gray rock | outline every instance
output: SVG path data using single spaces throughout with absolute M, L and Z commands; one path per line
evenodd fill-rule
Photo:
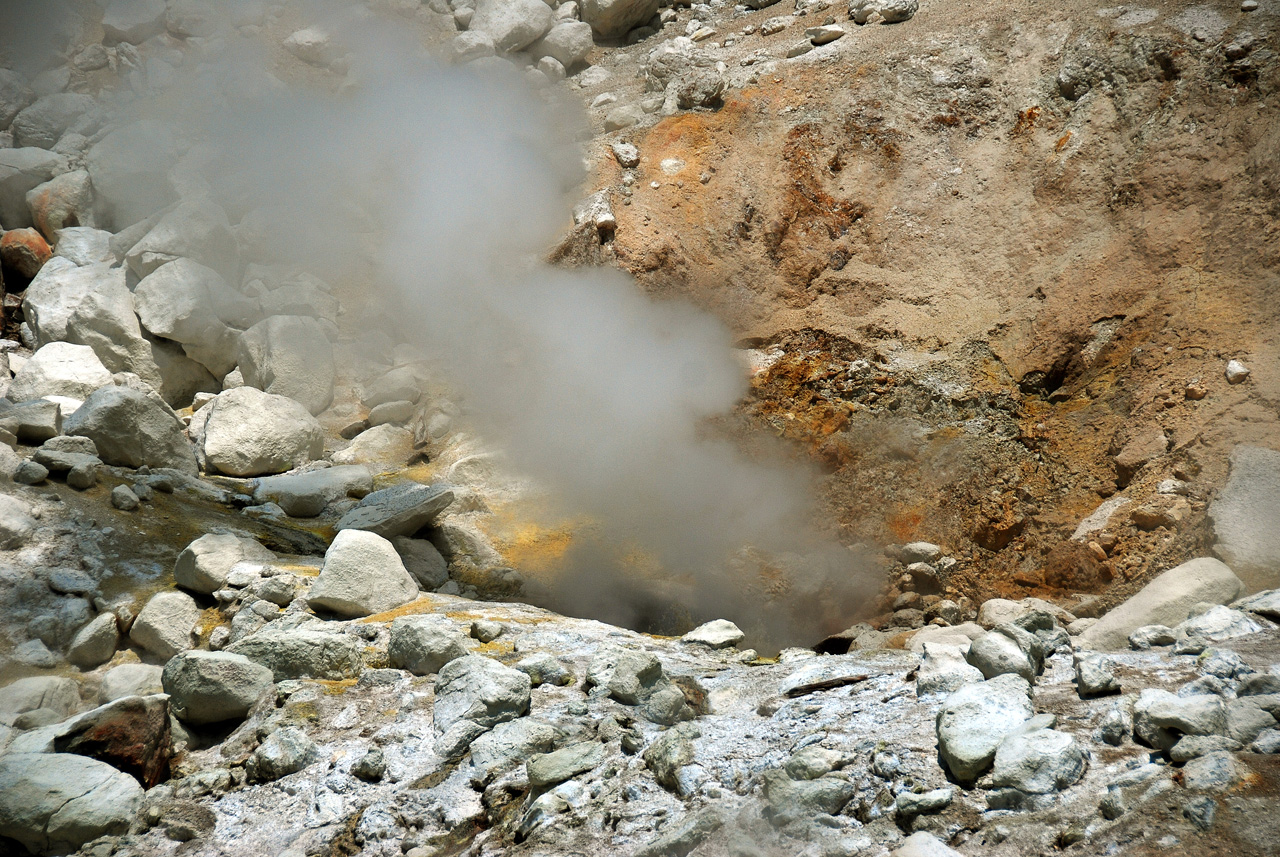
M 1226 730 L 1226 716 L 1222 700 L 1216 696 L 1197 696 L 1182 698 L 1164 690 L 1151 688 L 1142 691 L 1133 709 L 1134 735 L 1150 746 L 1160 750 L 1170 750 L 1182 734 L 1199 735 L 1223 735 Z
M 1128 641 L 1130 648 L 1138 650 L 1147 650 L 1153 647 L 1173 645 L 1177 640 L 1177 636 L 1173 629 L 1165 625 L 1154 624 L 1140 627 L 1131 632 L 1128 637 Z
M 1250 752 L 1269 755 L 1280 754 L 1280 728 L 1274 728 L 1262 731 L 1249 746 Z
M 376 782 L 382 779 L 386 771 L 385 755 L 381 749 L 374 747 L 369 750 L 353 764 L 350 770 L 352 775 L 366 782 Z
M 121 484 L 112 489 L 110 497 L 112 506 L 123 511 L 134 511 L 140 507 L 140 500 L 134 492 L 129 486 Z
M 1176 763 L 1183 763 L 1210 753 L 1223 751 L 1232 752 L 1238 751 L 1243 747 L 1237 740 L 1223 736 L 1210 736 L 1184 735 L 1169 751 L 1169 758 Z
M 112 45 L 124 42 L 138 45 L 163 31 L 166 6 L 164 0 L 109 0 L 104 9 L 103 26 L 106 44 Z
M 1005 625 L 984 634 L 973 641 L 966 657 L 969 663 L 979 669 L 985 678 L 990 679 L 1002 674 L 1012 674 L 1020 676 L 1030 682 L 1034 682 L 1038 671 L 1031 658 L 1011 635 L 1002 631 L 1012 626 Z
M 972 781 L 982 773 L 992 761 L 1001 742 L 1032 716 L 1030 683 L 1014 674 L 1004 674 L 983 682 L 962 687 L 943 702 L 936 721 L 940 757 L 954 776 L 961 781 Z
M 500 53 L 510 53 L 521 50 L 539 39 L 552 28 L 554 17 L 550 7 L 538 0 L 481 0 L 476 5 L 476 10 L 469 25 L 470 29 L 483 32 L 492 37 L 496 50 Z
M 407 670 L 417 675 L 437 674 L 445 664 L 468 654 L 465 639 L 446 618 L 435 616 L 409 616 L 396 618 L 391 625 L 388 653 L 392 666 Z
M 16 115 L 24 108 L 36 100 L 36 94 L 21 75 L 8 69 L 0 69 L 0 130 L 7 129 Z
M 34 188 L 52 179 L 63 163 L 62 158 L 41 148 L 28 147 L 26 148 L 0 149 L 0 221 L 6 229 L 30 227 L 33 223 L 26 201 L 26 194 Z
M 324 430 L 304 406 L 288 398 L 263 392 L 252 387 L 242 386 L 222 392 L 193 416 L 190 431 L 206 469 L 241 477 L 279 473 L 318 458 L 323 454 Z
M 179 592 L 160 592 L 153 596 L 142 609 L 135 620 L 129 634 L 131 641 L 162 659 L 168 659 L 192 647 L 192 633 L 200 615 L 200 608 L 189 595 Z
M 52 149 L 67 130 L 73 130 L 83 133 L 93 133 L 101 125 L 102 115 L 93 96 L 76 93 L 60 92 L 41 97 L 18 113 L 11 124 L 16 146 Z
M 408 422 L 414 415 L 416 410 L 415 403 L 408 401 L 394 401 L 381 404 L 371 409 L 366 421 L 370 427 L 387 424 L 402 425 Z
M 825 776 L 810 780 L 794 781 L 779 770 L 765 771 L 762 777 L 763 791 L 766 803 L 766 816 L 777 826 L 813 818 L 819 815 L 837 815 L 857 792 L 857 787 L 843 777 Z M 682 793 L 687 793 L 686 789 L 678 789 Z
M 1237 696 L 1242 697 L 1261 695 L 1280 694 L 1280 675 L 1266 674 L 1257 674 L 1244 677 L 1237 689 Z
M 1002 742 L 996 752 L 991 781 L 997 786 L 1010 787 L 1028 794 L 1046 794 L 1064 789 L 1078 781 L 1084 775 L 1086 764 L 1084 751 L 1072 736 L 1049 728 L 1024 734 L 1011 735 Z
M 319 758 L 319 749 L 303 730 L 295 726 L 287 726 L 272 731 L 254 752 L 246 766 L 249 776 L 256 781 L 273 781 L 300 771 Z
M 557 24 L 544 36 L 529 46 L 528 53 L 534 58 L 551 57 L 558 61 L 568 71 L 585 61 L 594 44 L 591 25 L 583 21 L 564 21 Z
M 144 220 L 176 200 L 177 196 L 170 178 L 170 169 L 178 160 L 178 147 L 169 126 L 161 121 L 144 120 L 126 124 L 111 131 L 89 149 L 86 164 L 103 218 L 98 225 L 115 230 L 141 224 L 139 231 L 121 250 L 121 255 L 150 231 L 159 217 L 148 223 Z
M 195 456 L 185 436 L 183 425 L 171 408 L 156 394 L 143 392 L 127 387 L 110 386 L 94 391 L 65 423 L 64 429 L 67 434 L 86 437 L 94 441 L 100 457 L 109 464 L 135 468 L 145 465 L 152 468 L 168 468 L 192 475 L 197 473 Z
M 1076 690 L 1082 699 L 1120 692 L 1120 684 L 1114 673 L 1115 663 L 1110 659 L 1094 653 L 1082 652 L 1076 654 L 1074 658 Z
M 933 834 L 923 831 L 919 831 L 908 836 L 898 848 L 892 852 L 891 857 L 963 857 L 959 852 L 947 846 Z
M 534 789 L 544 789 L 596 768 L 603 763 L 605 752 L 603 745 L 595 741 L 585 741 L 548 753 L 534 756 L 525 764 L 530 787 Z
M 152 334 L 181 344 L 186 355 L 204 366 L 218 378 L 235 368 L 239 337 L 228 325 L 243 326 L 256 312 L 251 301 L 231 288 L 216 271 L 191 259 L 182 258 L 162 265 L 139 282 L 134 292 L 134 301 L 141 324 Z
M 269 625 L 261 630 L 230 645 L 226 650 L 231 653 L 241 655 L 267 668 L 277 680 L 294 679 L 314 679 L 339 680 L 358 677 L 364 667 L 363 650 L 359 640 L 351 635 L 330 632 L 322 627 L 276 628 Z
M 331 461 L 336 464 L 348 465 L 361 464 L 374 465 L 383 471 L 399 469 L 407 464 L 413 455 L 414 434 L 404 428 L 384 423 L 362 431 L 351 440 L 347 447 L 332 454 Z
M 239 337 L 239 366 L 246 384 L 272 394 L 284 396 L 301 403 L 313 415 L 326 410 L 333 401 L 335 372 L 332 348 L 319 322 L 313 318 L 302 316 L 272 316 L 252 326 Z
M 1221 751 L 1201 756 L 1186 763 L 1182 772 L 1183 784 L 1186 789 L 1193 791 L 1206 791 L 1219 792 L 1229 789 L 1243 778 L 1245 772 L 1229 752 Z
M 260 479 L 254 491 L 254 499 L 259 503 L 275 502 L 291 517 L 316 517 L 328 504 L 349 496 L 360 498 L 368 495 L 373 489 L 372 475 L 366 467 L 358 465 L 346 465 L 267 477 Z
M 99 704 L 105 703 L 128 696 L 147 696 L 164 692 L 162 682 L 163 667 L 145 664 L 123 664 L 109 670 L 103 675 L 99 693 Z
M 76 754 L 15 754 L 0 757 L 0 835 L 17 841 L 36 854 L 63 854 L 75 851 L 84 843 L 102 836 L 126 834 L 143 802 L 143 789 L 134 778 L 100 761 Z
M 939 642 L 924 642 L 923 647 L 923 658 L 917 670 L 917 696 L 924 696 L 943 693 L 949 694 L 959 689 L 965 685 L 983 681 L 985 676 L 978 668 L 967 662 L 962 647 Z
M 66 342 L 51 342 L 39 348 L 13 377 L 7 396 L 10 401 L 21 403 L 52 396 L 83 400 L 99 388 L 113 383 L 112 375 L 90 347 Z
M 745 637 L 741 630 L 733 623 L 727 620 L 719 619 L 701 625 L 681 637 L 681 642 L 700 644 L 713 649 L 719 649 L 737 646 Z
M 430 541 L 402 536 L 391 537 L 392 545 L 400 556 L 407 570 L 417 583 L 421 591 L 435 591 L 449 581 L 448 563 L 436 548 Z
M 643 760 L 659 784 L 668 790 L 677 791 L 680 770 L 691 763 L 696 757 L 696 751 L 693 740 L 701 736 L 701 730 L 693 723 L 682 723 L 661 734 L 642 754 Z M 787 779 L 781 772 L 777 772 L 783 779 Z
M 1243 584 L 1226 565 L 1212 558 L 1199 558 L 1187 562 L 1160 575 L 1127 601 L 1108 613 L 1079 637 L 1083 646 L 1098 649 L 1122 649 L 1127 645 L 1128 635 L 1141 626 L 1155 624 L 1174 625 L 1184 620 L 1192 606 L 1201 602 L 1220 604 L 1231 602 L 1240 594 Z
M 0 695 L 0 725 L 11 725 L 16 718 L 25 713 L 42 709 L 54 711 L 61 719 L 72 714 L 80 706 L 79 685 L 74 679 L 51 676 L 36 676 L 17 680 L 4 686 Z
M 953 799 L 954 790 L 950 788 L 941 788 L 921 793 L 915 793 L 906 791 L 899 793 L 896 802 L 896 809 L 899 817 L 911 817 L 939 812 L 949 806 Z
M 417 483 L 405 483 L 370 493 L 354 508 L 340 519 L 335 528 L 339 531 L 351 529 L 369 531 L 385 538 L 411 535 L 429 524 L 453 502 L 454 494 L 448 487 L 441 485 L 421 485 Z
M 416 599 L 419 593 L 418 587 L 389 541 L 374 533 L 361 530 L 349 529 L 340 531 L 326 553 L 323 568 L 310 591 L 308 602 L 311 606 L 349 618 L 356 618 L 393 609 Z
M 497 724 L 493 729 L 475 739 L 470 746 L 472 769 L 471 781 L 479 785 L 487 784 L 493 777 L 538 754 L 549 752 L 553 748 L 557 732 L 552 726 L 531 718 L 524 717 Z
M 1280 587 L 1280 517 L 1280 451 L 1260 447 L 1241 445 L 1232 450 L 1230 473 L 1227 483 L 1210 505 L 1209 513 L 1217 540 L 1214 550 L 1244 581 L 1248 590 Z
M 65 226 L 93 227 L 95 223 L 92 189 L 88 172 L 84 170 L 75 170 L 58 176 L 28 191 L 26 198 L 36 227 L 52 244 L 56 241 L 61 242 L 59 232 Z M 112 261 L 100 259 L 94 261 Z
M 68 649 L 67 659 L 73 665 L 83 670 L 91 670 L 111 659 L 114 654 L 119 641 L 119 631 L 116 616 L 111 613 L 103 613 L 77 632 Z
M 1280 589 L 1273 589 L 1254 594 L 1233 603 L 1232 607 L 1260 615 L 1272 620 L 1280 621 Z
M 229 281 L 237 272 L 239 257 L 237 243 L 223 210 L 206 197 L 193 201 L 183 202 L 166 212 L 145 236 L 130 248 L 125 257 L 129 268 L 140 278 L 145 278 L 163 265 L 181 258 L 188 258 L 216 271 Z
M 1177 625 L 1173 631 L 1180 637 L 1193 637 L 1208 643 L 1215 643 L 1244 636 L 1273 628 L 1274 624 L 1260 617 L 1255 617 L 1245 612 L 1220 605 L 1216 605 L 1208 610 Z
M 572 671 L 559 660 L 548 653 L 543 652 L 531 654 L 516 663 L 515 668 L 529 675 L 533 686 L 548 684 L 555 686 L 566 686 L 573 683 L 574 677 Z
M 483 644 L 489 643 L 501 636 L 507 630 L 505 625 L 495 620 L 483 619 L 473 620 L 470 630 L 470 636 Z
M 1276 718 L 1267 710 L 1259 706 L 1254 699 L 1244 698 L 1231 701 L 1226 704 L 1226 735 L 1242 745 L 1251 744 L 1263 731 L 1276 727 Z
M 11 550 L 21 547 L 31 539 L 37 529 L 30 505 L 17 497 L 0 495 L 0 549 Z
M 637 705 L 643 703 L 658 689 L 663 686 L 665 677 L 661 663 L 658 658 L 648 653 L 635 651 L 624 651 L 617 654 L 613 661 L 611 671 L 605 685 L 608 689 L 610 697 L 626 705 Z
M 476 30 L 469 30 L 456 35 L 450 44 L 450 54 L 454 63 L 459 65 L 479 59 L 494 56 L 495 52 L 494 40 L 488 33 Z
M 659 0 L 579 0 L 579 10 L 581 19 L 590 25 L 597 36 L 607 40 L 620 39 L 633 29 L 644 24 L 658 12 Z
M 421 395 L 421 386 L 418 374 L 412 366 L 401 366 L 391 370 L 365 385 L 364 393 L 360 402 L 367 408 L 372 409 L 382 404 L 397 401 L 407 401 L 416 402 Z
M 468 655 L 448 662 L 439 672 L 435 685 L 434 727 L 438 736 L 442 736 L 454 725 L 465 720 L 486 729 L 524 715 L 529 711 L 531 682 L 528 676 L 488 658 L 477 655 Z
M 174 567 L 174 582 L 179 586 L 194 592 L 211 594 L 227 585 L 227 577 L 238 563 L 269 563 L 275 559 L 275 555 L 252 538 L 223 534 L 210 533 L 199 537 L 192 542 L 179 554 Z
M 724 821 L 715 809 L 705 808 L 688 814 L 683 819 L 666 827 L 662 835 L 649 842 L 634 852 L 634 857 L 666 857 L 690 853 L 724 826 Z
M 229 652 L 208 652 L 196 650 L 185 652 L 171 659 L 164 667 L 161 680 L 164 692 L 170 694 L 172 711 L 183 721 L 198 725 L 243 718 L 260 697 L 273 685 L 274 679 L 271 670 L 241 655 Z
M 20 441 L 28 443 L 41 443 L 60 434 L 62 430 L 61 406 L 55 402 L 46 400 L 37 400 L 24 403 L 15 403 L 6 398 L 0 398 L 0 427 L 14 435 Z

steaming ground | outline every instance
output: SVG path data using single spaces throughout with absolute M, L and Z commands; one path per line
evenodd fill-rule
M 876 584 L 868 563 L 812 528 L 812 474 L 805 465 L 768 452 L 749 458 L 710 424 L 730 411 L 747 392 L 746 375 L 723 323 L 683 302 L 650 300 L 625 275 L 611 269 L 559 270 L 540 260 L 569 223 L 569 209 L 583 177 L 579 136 L 585 122 L 567 103 L 535 93 L 515 72 L 443 67 L 388 30 L 372 24 L 348 29 L 352 81 L 337 92 L 279 84 L 260 57 L 246 51 L 171 88 L 166 100 L 129 104 L 125 109 L 192 143 L 192 171 L 226 210 L 267 224 L 258 238 L 271 254 L 257 261 L 345 271 L 366 301 L 392 307 L 396 337 L 420 345 L 461 396 L 472 425 L 505 453 L 509 465 L 548 493 L 545 502 L 567 515 L 589 514 L 595 525 L 550 588 L 528 596 L 566 612 L 669 633 L 725 615 L 756 632 L 764 648 L 819 639 L 857 620 Z M 628 554 L 651 556 L 659 571 L 637 576 Z M 746 547 L 769 559 L 752 564 L 733 559 Z M 122 212 L 139 208 L 126 196 L 115 201 Z M 212 103 L 199 98 L 218 83 Z

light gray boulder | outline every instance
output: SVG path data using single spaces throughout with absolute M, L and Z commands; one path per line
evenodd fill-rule
M 237 280 L 239 264 L 238 246 L 224 211 L 207 198 L 181 203 L 163 215 L 153 228 L 127 252 L 124 259 L 138 278 L 145 278 L 163 265 L 181 258 L 188 258 L 216 271 L 231 282 Z
M 419 590 L 391 543 L 386 539 L 371 532 L 350 529 L 339 532 L 327 551 L 321 572 L 311 588 L 308 600 L 310 606 L 349 618 L 361 617 L 393 609 L 418 598 Z
M 335 372 L 332 347 L 317 319 L 304 316 L 274 316 L 256 323 L 242 334 L 239 341 L 238 361 L 245 383 L 269 393 L 286 396 L 301 403 L 314 415 L 327 409 L 333 400 Z
M 1172 629 L 1177 637 L 1195 637 L 1210 643 L 1217 643 L 1275 628 L 1275 624 L 1263 618 L 1252 616 L 1248 613 L 1221 605 L 1215 606 L 1178 624 Z
M 145 393 L 129 387 L 104 387 L 92 393 L 64 424 L 64 432 L 89 438 L 96 444 L 99 457 L 108 464 L 134 468 L 146 465 L 153 468 L 169 468 L 193 475 L 197 474 L 196 456 L 186 438 L 183 425 L 171 408 L 155 393 Z
M 291 399 L 244 386 L 222 392 L 193 416 L 189 429 L 205 469 L 239 477 L 257 476 L 282 472 L 320 457 L 323 453 L 324 430 L 304 406 Z
M 144 606 L 133 623 L 129 635 L 132 642 L 164 660 L 192 647 L 192 633 L 200 615 L 200 608 L 189 595 L 179 592 L 161 592 L 152 596 Z
M 199 725 L 243 718 L 260 697 L 272 686 L 275 679 L 270 669 L 236 653 L 193 650 L 174 657 L 165 665 L 162 675 L 163 690 L 171 697 L 171 708 L 177 717 L 186 722 Z
M 110 248 L 111 232 L 87 226 L 75 226 L 60 229 L 55 235 L 54 257 L 64 258 L 78 266 L 88 266 L 105 263 L 109 264 L 114 262 L 115 258 Z
M 331 632 L 323 627 L 274 627 L 279 623 L 272 623 L 261 630 L 236 642 L 227 648 L 228 652 L 242 655 L 268 668 L 278 680 L 293 679 L 312 679 L 341 680 L 357 677 L 364 668 L 363 648 L 359 640 L 351 635 Z
M 352 529 L 368 531 L 387 538 L 411 535 L 434 521 L 454 500 L 454 493 L 445 485 L 423 485 L 416 483 L 408 482 L 370 493 L 354 508 L 342 517 L 336 526 L 337 531 Z
M 923 658 L 917 670 L 917 695 L 922 696 L 945 693 L 949 694 L 966 685 L 984 681 L 983 672 L 966 660 L 964 650 L 959 646 L 936 642 L 925 642 L 923 648 Z
M 228 325 L 242 326 L 255 315 L 256 309 L 251 300 L 232 289 L 215 270 L 189 259 L 178 259 L 162 265 L 139 282 L 134 293 L 134 300 L 141 323 L 151 334 L 181 344 L 185 354 L 205 367 L 216 377 L 224 376 L 236 367 L 240 336 Z
M 1209 513 L 1217 540 L 1214 550 L 1244 582 L 1247 591 L 1280 587 L 1280 451 L 1256 446 L 1239 445 L 1233 450 L 1228 481 L 1210 506 Z
M 136 663 L 134 664 L 122 664 L 112 668 L 104 673 L 99 691 L 99 703 L 104 704 L 127 696 L 147 696 L 165 692 L 162 683 L 163 666 Z
M 63 854 L 76 851 L 85 843 L 102 836 L 126 834 L 143 804 L 143 789 L 135 779 L 103 762 L 80 755 L 57 753 L 21 754 L 0 755 L 0 835 L 16 841 L 35 854 Z
M 1199 695 L 1183 698 L 1162 689 L 1150 688 L 1141 692 L 1133 707 L 1133 730 L 1136 737 L 1155 749 L 1167 751 L 1173 747 L 1182 735 L 1224 735 L 1227 727 L 1225 707 L 1221 698 L 1213 695 Z
M 438 673 L 445 664 L 468 654 L 466 639 L 446 618 L 437 616 L 408 616 L 395 619 L 391 624 L 388 654 L 392 666 L 410 671 L 416 675 L 426 675 Z
M 1013 674 L 1004 674 L 983 682 L 964 686 L 945 699 L 937 716 L 936 725 L 940 757 L 954 776 L 961 781 L 972 781 L 984 772 L 993 760 L 1000 743 L 1032 717 L 1031 686 L 1024 678 Z
M 1233 608 L 1257 614 L 1274 621 L 1280 621 L 1280 589 L 1273 589 L 1254 594 L 1231 604 Z
M 163 31 L 166 6 L 164 0 L 109 0 L 104 9 L 103 17 L 104 41 L 108 46 L 124 42 L 138 45 Z
M 972 641 L 967 657 L 968 662 L 979 669 L 985 678 L 989 679 L 1004 674 L 1012 674 L 1021 676 L 1029 682 L 1034 682 L 1038 671 L 1032 658 L 1006 630 L 1013 627 L 1008 625 L 1001 625 Z
M 450 43 L 450 57 L 455 64 L 461 65 L 482 58 L 494 56 L 495 52 L 494 40 L 488 33 L 477 30 L 468 30 L 457 35 Z
M 1218 751 L 1201 756 L 1186 763 L 1182 771 L 1183 786 L 1190 791 L 1223 792 L 1234 786 L 1249 775 L 1249 770 L 1240 764 L 1230 752 Z
M 103 613 L 77 632 L 68 649 L 67 659 L 73 665 L 83 670 L 91 670 L 111 659 L 114 654 L 119 641 L 119 630 L 116 616 L 111 613 Z
M 485 785 L 497 775 L 540 753 L 546 753 L 552 750 L 557 736 L 556 730 L 549 724 L 527 717 L 517 719 L 497 724 L 492 730 L 475 739 L 470 746 L 472 771 L 471 782 L 481 786 Z
M 539 39 L 551 29 L 554 23 L 554 16 L 550 7 L 541 0 L 479 0 L 468 29 L 484 32 L 493 38 L 495 49 L 500 53 L 510 53 L 521 50 Z
M 963 857 L 961 853 L 952 849 L 932 834 L 924 831 L 918 831 L 907 837 L 898 848 L 893 851 L 891 857 Z
M 364 464 L 377 466 L 382 470 L 398 470 L 406 464 L 413 453 L 414 438 L 413 433 L 401 427 L 388 424 L 384 424 L 367 429 L 355 437 L 347 447 L 334 453 L 331 458 L 334 463 L 347 465 Z
M 160 387 L 161 376 L 153 358 L 151 346 L 145 339 L 135 313 L 134 298 L 127 287 L 123 268 L 113 268 L 104 263 L 79 267 L 69 259 L 55 257 L 42 268 L 29 287 L 24 302 L 24 311 L 39 347 L 54 342 L 66 342 L 90 346 L 108 372 L 132 372 L 154 387 Z
M 181 344 L 153 338 L 150 342 L 153 357 L 159 372 L 161 380 L 159 391 L 165 402 L 176 408 L 184 408 L 192 404 L 196 393 L 216 394 L 223 387 L 218 380 L 206 367 L 187 356 Z
M 98 224 L 119 232 L 152 216 L 178 198 L 168 174 L 178 159 L 178 148 L 170 126 L 157 120 L 144 120 L 127 124 L 107 134 L 88 150 L 86 161 L 99 209 Z M 133 244 L 143 237 L 144 233 L 132 238 Z
M 11 725 L 19 715 L 32 711 L 46 709 L 65 717 L 75 712 L 80 706 L 79 684 L 72 678 L 54 676 L 36 676 L 17 680 L 6 685 L 0 691 L 0 725 Z
M 1171 627 L 1159 624 L 1141 626 L 1133 630 L 1128 636 L 1129 647 L 1136 650 L 1147 650 L 1157 646 L 1166 646 L 1171 645 L 1177 640 L 1177 636 Z
M 1200 558 L 1189 561 L 1161 574 L 1128 600 L 1105 615 L 1078 638 L 1083 647 L 1104 650 L 1118 650 L 1127 647 L 1129 634 L 1140 627 L 1153 624 L 1175 625 L 1184 620 L 1193 606 L 1201 602 L 1216 604 L 1229 603 L 1240 595 L 1244 584 L 1225 564 L 1213 558 Z
M 437 736 L 442 736 L 461 721 L 467 721 L 487 730 L 503 722 L 515 719 L 529 713 L 531 683 L 527 675 L 484 656 L 468 655 L 448 662 L 439 672 L 435 685 L 434 725 Z
M 1115 662 L 1099 654 L 1087 652 L 1078 652 L 1074 656 L 1075 680 L 1078 694 L 1082 699 L 1119 692 L 1120 684 L 1115 675 Z
M 7 398 L 0 398 L 0 427 L 14 435 L 21 441 L 34 444 L 43 442 L 62 433 L 62 418 L 61 407 L 57 402 L 41 399 L 16 404 Z
M 745 635 L 734 623 L 727 620 L 718 619 L 703 624 L 683 635 L 681 642 L 704 645 L 712 649 L 719 649 L 732 647 L 737 645 L 745 639 Z
M 416 539 L 403 536 L 391 537 L 392 544 L 404 563 L 406 569 L 417 583 L 421 591 L 435 591 L 448 582 L 449 578 L 447 562 L 436 547 L 427 539 Z
M 34 102 L 37 96 L 24 77 L 11 69 L 0 69 L 0 130 L 6 130 L 12 122 L 14 117 L 24 108 Z
M 611 40 L 621 39 L 631 30 L 644 24 L 658 12 L 659 0 L 579 0 L 579 13 L 582 21 L 590 24 L 596 35 L 602 39 Z
M 48 397 L 60 397 L 82 400 L 99 388 L 113 383 L 112 373 L 105 368 L 91 347 L 64 342 L 51 342 L 40 347 L 15 375 L 10 385 L 7 397 L 11 402 L 22 403 Z
M 1051 729 L 1043 729 L 1028 733 L 1011 735 L 1002 741 L 996 752 L 991 779 L 996 786 L 1015 788 L 1026 794 L 1047 794 L 1067 788 L 1081 779 L 1086 769 L 1086 753 L 1071 735 Z
M 63 163 L 63 158 L 41 148 L 26 147 L 11 149 L 0 149 L 0 222 L 7 230 L 33 226 L 33 222 L 26 200 L 27 193 L 36 187 L 52 179 Z
M 251 538 L 227 534 L 208 533 L 194 540 L 179 554 L 174 567 L 174 580 L 177 585 L 194 592 L 210 594 L 226 586 L 228 575 L 238 563 L 271 563 L 276 555 Z
M 540 39 L 529 46 L 528 52 L 533 58 L 551 57 L 558 61 L 566 70 L 572 69 L 585 61 L 587 56 L 594 46 L 591 25 L 583 21 L 564 21 L 557 24 Z
M 551 752 L 532 756 L 526 763 L 526 773 L 531 789 L 544 789 L 557 784 L 594 769 L 603 763 L 605 756 L 605 747 L 597 741 L 583 741 Z
M 11 125 L 16 145 L 20 147 L 36 147 L 51 150 L 68 130 L 91 134 L 100 127 L 103 116 L 93 96 L 78 93 L 60 92 L 41 97 L 18 113 Z
M 0 494 L 0 550 L 13 550 L 26 544 L 36 532 L 36 523 L 31 506 L 20 498 L 5 494 Z
M 287 726 L 272 731 L 254 752 L 246 766 L 247 772 L 252 779 L 260 782 L 273 781 L 297 772 L 319 759 L 320 755 L 319 749 L 303 730 L 295 726 Z
M 412 366 L 400 366 L 389 371 L 364 385 L 361 403 L 366 407 L 371 409 L 386 403 L 396 401 L 408 401 L 415 402 L 421 397 L 421 378 Z
M 373 491 L 372 476 L 366 467 L 358 465 L 347 465 L 261 478 L 254 491 L 254 498 L 259 503 L 275 502 L 291 517 L 316 517 L 330 503 L 348 496 L 362 498 Z

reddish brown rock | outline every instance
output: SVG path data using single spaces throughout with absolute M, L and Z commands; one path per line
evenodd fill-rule
M 68 730 L 54 740 L 54 752 L 73 753 L 97 759 L 133 776 L 147 789 L 168 779 L 172 745 L 167 697 L 156 695 L 143 697 L 125 697 L 82 715 L 70 723 Z
M 21 228 L 5 232 L 0 240 L 0 261 L 6 267 L 29 279 L 35 276 L 52 255 L 51 248 L 38 231 L 32 228 Z
M 84 226 L 94 226 L 92 187 L 88 172 L 81 170 L 63 174 L 29 191 L 26 196 L 26 201 L 36 228 L 50 241 L 54 241 L 58 230 L 69 227 Z

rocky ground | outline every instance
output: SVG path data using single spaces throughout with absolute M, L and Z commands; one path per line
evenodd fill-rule
M 1280 289 L 1277 273 L 1276 7 L 1265 0 L 1066 9 L 1054 4 L 918 5 L 914 0 L 658 5 L 658 0 L 511 0 L 289 4 L 77 0 L 0 9 L 0 853 L 104 855 L 413 854 L 843 855 L 1274 854 L 1280 749 Z M 601 532 L 608 509 L 574 508 L 528 473 L 466 378 L 411 331 L 423 309 L 378 281 L 375 261 L 392 256 L 415 202 L 315 175 L 291 186 L 284 166 L 227 175 L 218 148 L 243 130 L 182 121 L 260 90 L 343 106 L 399 57 L 395 37 L 502 86 L 515 102 L 586 111 L 577 142 L 544 163 L 582 155 L 588 176 L 548 258 L 560 268 L 621 267 L 653 298 L 691 301 L 724 323 L 750 384 L 734 410 L 699 422 L 697 432 L 816 477 L 826 554 L 738 555 L 731 599 L 697 600 L 699 577 L 640 545 L 620 568 L 645 608 L 614 611 L 581 574 L 574 548 Z M 542 210 L 512 199 L 513 218 L 482 211 L 494 256 Z M 494 174 L 468 176 L 478 198 L 514 155 L 473 136 Z M 447 276 L 461 273 L 436 235 L 418 234 Z M 377 166 L 392 128 L 372 125 L 366 159 Z M 349 192 L 337 234 L 324 196 Z M 300 214 L 252 185 L 298 194 Z M 292 117 L 276 114 L 248 129 L 266 137 Z M 528 118 L 501 98 L 490 109 Z

